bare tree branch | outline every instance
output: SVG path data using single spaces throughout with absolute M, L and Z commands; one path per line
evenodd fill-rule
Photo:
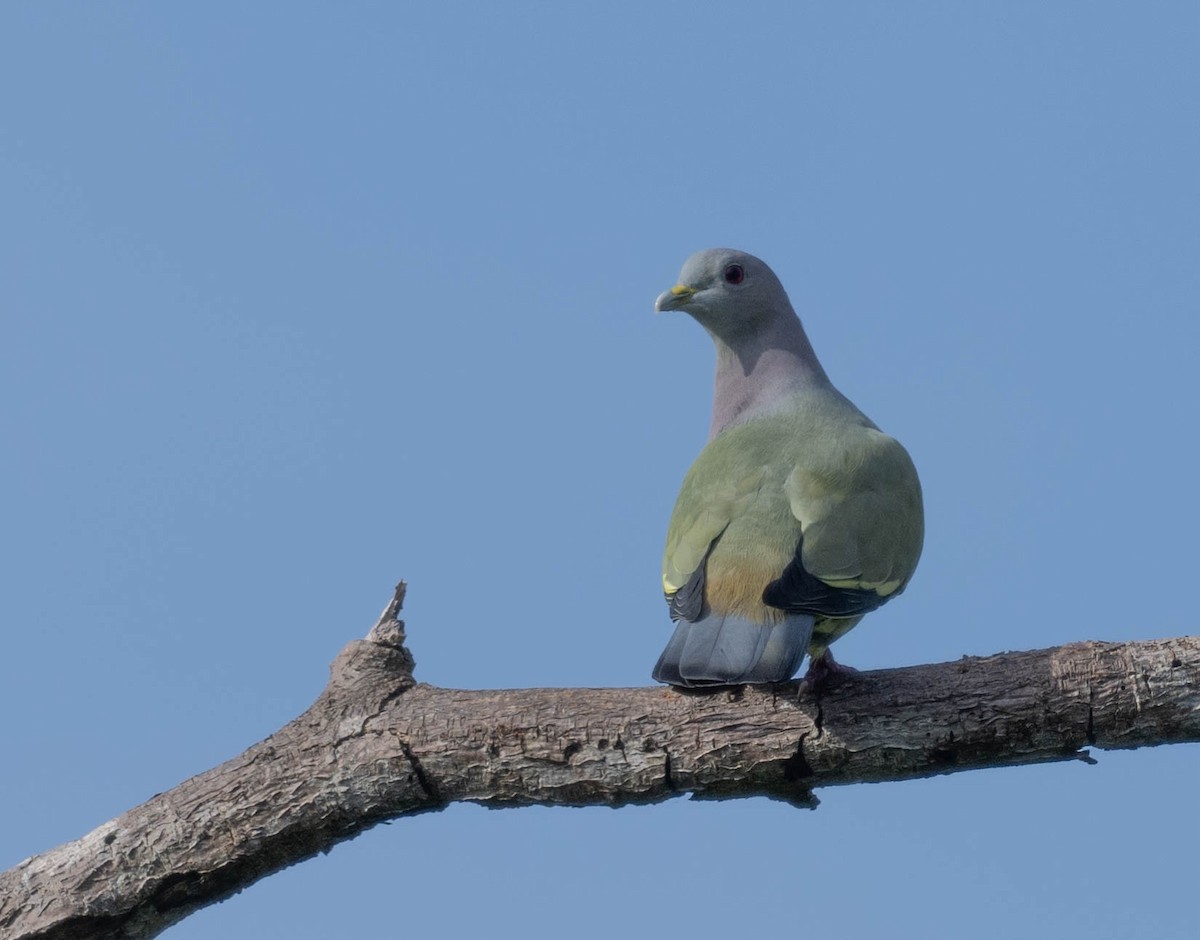
M 366 639 L 348 644 L 332 665 L 330 683 L 306 713 L 237 757 L 178 785 L 77 840 L 22 862 L 0 876 L 0 938 L 150 938 L 198 908 L 228 896 L 264 876 L 352 837 L 381 820 L 433 810 L 459 800 L 501 807 L 538 804 L 614 806 L 661 801 L 683 793 L 719 799 L 760 795 L 813 807 L 813 787 L 928 776 L 985 767 L 1090 758 L 1082 747 L 1126 748 L 1200 740 L 1200 637 L 1122 644 L 1086 642 L 1050 649 L 858 674 L 816 694 L 797 683 L 690 695 L 666 688 L 463 691 L 417 684 L 398 615 L 404 584 Z

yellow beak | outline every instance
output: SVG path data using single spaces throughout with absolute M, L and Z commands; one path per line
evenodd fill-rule
M 678 284 L 662 294 L 657 298 L 655 305 L 655 312 L 661 312 L 684 308 L 690 299 L 697 290 L 682 284 Z

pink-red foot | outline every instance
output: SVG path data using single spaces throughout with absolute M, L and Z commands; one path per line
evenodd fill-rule
M 827 649 L 820 657 L 811 661 L 808 669 L 802 681 L 811 688 L 817 689 L 850 676 L 858 674 L 859 670 L 839 663 L 834 659 L 831 650 Z

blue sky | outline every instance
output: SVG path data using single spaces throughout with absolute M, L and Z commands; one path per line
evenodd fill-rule
M 724 244 L 758 253 L 779 272 L 833 381 L 912 452 L 927 491 L 926 553 L 910 589 L 837 645 L 840 660 L 877 669 L 1088 639 L 1127 640 L 1189 634 L 1199 515 L 1195 422 L 1200 264 L 1200 8 L 1193 3 L 500 4 L 38 4 L 0 9 L 0 438 L 0 557 L 4 618 L 0 708 L 8 717 L 0 792 L 0 868 L 67 840 L 261 739 L 312 703 L 339 648 L 366 632 L 401 576 L 411 582 L 406 617 L 420 680 L 460 687 L 643 685 L 670 630 L 659 587 L 660 550 L 675 490 L 708 430 L 713 352 L 703 332 L 683 315 L 653 316 L 652 304 L 693 250 Z M 379 828 L 180 923 L 168 937 L 380 937 L 450 931 L 608 938 L 615 931 L 702 937 L 782 929 L 843 937 L 1194 937 L 1197 747 L 1180 745 L 1063 764 L 822 791 L 816 813 L 758 800 L 620 809 L 486 811 L 469 805 Z

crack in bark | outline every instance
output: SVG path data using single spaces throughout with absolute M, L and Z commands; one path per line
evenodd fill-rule
M 797 743 L 795 751 L 783 764 L 784 779 L 793 783 L 800 783 L 815 776 L 813 770 L 804 755 L 804 744 L 808 734 L 802 734 Z
M 663 746 L 664 760 L 664 782 L 667 789 L 673 793 L 680 792 L 672 776 L 672 769 L 671 756 L 669 750 Z
M 398 742 L 402 752 L 410 765 L 421 789 L 432 803 L 443 805 L 447 802 L 439 794 L 425 772 L 420 761 L 407 742 L 398 738 Z

